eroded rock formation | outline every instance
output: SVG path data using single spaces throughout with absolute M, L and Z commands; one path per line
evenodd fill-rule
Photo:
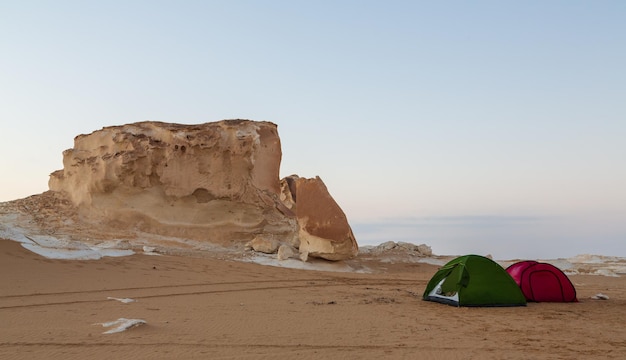
M 96 228 L 133 231 L 223 245 L 242 245 L 254 239 L 271 239 L 271 243 L 285 244 L 300 251 L 304 260 L 308 256 L 339 260 L 355 256 L 358 248 L 347 219 L 320 179 L 288 178 L 282 184 L 293 184 L 292 191 L 281 186 L 279 170 L 282 153 L 276 124 L 244 120 L 225 120 L 197 125 L 183 125 L 150 121 L 103 128 L 90 134 L 76 136 L 73 148 L 63 152 L 64 168 L 51 174 L 48 187 L 54 194 L 61 194 L 73 204 L 80 220 Z
M 224 245 L 234 242 L 249 240 L 258 233 L 271 233 L 294 243 L 297 232 L 293 216 L 278 200 L 281 147 L 276 125 L 268 122 L 257 122 L 242 120 L 229 120 L 199 125 L 185 125 L 154 122 L 144 122 L 104 128 L 87 135 L 80 135 L 75 138 L 74 148 L 64 151 L 63 156 L 64 169 L 52 173 L 49 182 L 50 190 L 65 193 L 79 210 L 83 218 L 117 228 L 134 229 L 149 233 L 218 243 Z
M 295 212 L 299 226 L 299 252 L 305 256 L 319 257 L 329 260 L 338 260 L 356 255 L 358 251 L 358 246 L 345 214 L 329 193 L 323 181 L 318 177 L 310 179 L 300 178 L 296 174 L 282 179 L 281 184 L 281 199 L 289 209 Z

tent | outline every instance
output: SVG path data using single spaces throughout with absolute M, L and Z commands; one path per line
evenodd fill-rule
M 456 306 L 526 306 L 526 300 L 519 287 L 507 272 L 497 263 L 485 257 L 477 255 L 466 255 L 454 259 L 450 261 L 436 272 L 428 283 L 423 295 L 423 300 L 433 301 Z
M 566 275 L 562 271 L 552 264 L 533 261 L 520 261 L 509 266 L 506 270 L 520 287 L 527 301 L 544 302 L 577 302 L 576 293 L 574 286 Z

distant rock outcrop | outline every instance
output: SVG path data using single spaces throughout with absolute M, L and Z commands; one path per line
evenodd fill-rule
M 408 259 L 408 260 L 413 261 L 417 258 L 431 258 L 435 256 L 430 246 L 423 244 L 416 245 L 416 244 L 405 242 L 400 242 L 389 241 L 373 246 L 364 246 L 359 249 L 359 256 L 366 257 L 375 257 L 381 259 L 388 258 L 392 258 L 396 261 L 401 262 Z M 446 262 L 445 260 L 442 264 Z
M 90 134 L 76 136 L 73 148 L 63 152 L 64 168 L 51 174 L 48 186 L 52 192 L 69 200 L 78 214 L 74 220 L 89 224 L 92 230 L 138 231 L 155 235 L 217 244 L 226 246 L 247 244 L 264 252 L 276 252 L 282 243 L 299 250 L 302 259 L 310 256 L 333 260 L 347 259 L 356 255 L 358 248 L 345 214 L 331 197 L 320 178 L 306 179 L 292 176 L 280 182 L 279 170 L 282 153 L 276 124 L 244 120 L 224 120 L 218 122 L 195 125 L 184 125 L 149 121 L 103 128 Z

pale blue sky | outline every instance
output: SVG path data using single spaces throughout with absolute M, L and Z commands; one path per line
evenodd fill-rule
M 320 176 L 347 215 L 361 245 L 391 240 L 430 244 L 436 253 L 491 253 L 498 257 L 564 257 L 585 253 L 626 256 L 626 2 L 622 1 L 259 1 L 0 1 L 0 169 L 0 202 L 46 191 L 49 172 L 62 168 L 62 151 L 72 146 L 74 136 L 112 125 L 149 120 L 192 124 L 238 117 L 277 122 L 283 148 L 282 177 L 294 173 L 307 177 Z

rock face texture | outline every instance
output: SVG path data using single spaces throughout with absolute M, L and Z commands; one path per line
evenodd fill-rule
M 227 246 L 241 245 L 254 239 L 271 239 L 299 250 L 301 254 L 333 260 L 347 259 L 355 255 L 358 248 L 346 217 L 332 198 L 321 180 L 291 177 L 281 182 L 279 175 L 282 152 L 276 124 L 246 120 L 224 120 L 200 125 L 184 125 L 149 121 L 103 128 L 90 134 L 76 136 L 73 148 L 63 152 L 64 168 L 51 174 L 49 184 L 51 192 L 69 200 L 78 214 L 75 218 L 96 228 L 120 231 L 138 231 L 163 237 L 181 238 Z
M 299 226 L 299 238 L 300 244 L 299 249 L 301 254 L 331 260 L 339 260 L 355 256 L 358 252 L 358 246 L 345 214 L 329 193 L 323 181 L 318 177 L 311 179 L 301 178 L 296 175 L 292 175 L 282 180 L 281 199 L 289 209 L 295 212 Z
M 268 122 L 256 122 L 244 120 L 227 120 L 218 122 L 196 125 L 185 125 L 156 122 L 143 122 L 126 125 L 107 127 L 87 135 L 78 135 L 74 141 L 74 147 L 63 152 L 64 169 L 51 174 L 49 185 L 51 190 L 66 191 L 76 205 L 86 204 L 90 205 L 99 194 L 108 194 L 125 189 L 142 190 L 160 187 L 165 196 L 179 198 L 191 196 L 201 204 L 216 199 L 229 199 L 251 204 L 258 203 L 262 193 L 277 193 L 279 189 L 278 175 L 282 153 L 276 125 Z

